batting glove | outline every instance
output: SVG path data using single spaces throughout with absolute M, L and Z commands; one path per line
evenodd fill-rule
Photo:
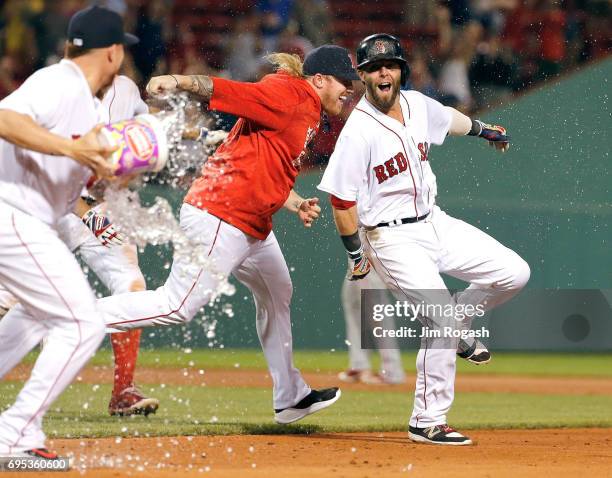
M 103 246 L 108 247 L 123 245 L 123 235 L 119 232 L 105 215 L 101 214 L 97 207 L 89 210 L 81 218 L 84 223 Z
M 480 127 L 480 131 L 474 134 L 485 139 L 490 142 L 490 145 L 503 152 L 507 151 L 509 147 L 510 136 L 507 134 L 506 129 L 498 125 L 491 125 L 478 120 L 474 120 Z
M 352 252 L 348 252 L 349 262 L 349 269 L 347 277 L 349 281 L 361 280 L 367 276 L 371 269 L 371 265 L 368 259 L 365 255 L 363 251 L 363 247 L 361 247 L 356 251 Z

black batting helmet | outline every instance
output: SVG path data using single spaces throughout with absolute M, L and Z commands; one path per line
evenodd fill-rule
M 393 35 L 383 33 L 379 33 L 367 37 L 362 40 L 357 48 L 356 54 L 357 64 L 357 69 L 362 69 L 369 64 L 382 60 L 389 60 L 396 61 L 401 66 L 401 83 L 405 86 L 409 73 L 409 68 L 406 60 L 404 51 L 399 40 Z

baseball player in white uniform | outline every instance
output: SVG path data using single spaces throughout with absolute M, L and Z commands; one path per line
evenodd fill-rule
M 443 305 L 472 305 L 472 310 L 488 310 L 514 296 L 528 281 L 530 270 L 526 262 L 515 253 L 475 227 L 448 215 L 435 204 L 436 180 L 428 161 L 429 145 L 442 144 L 447 135 L 470 135 L 483 137 L 502 152 L 509 147 L 509 139 L 504 129 L 474 120 L 415 91 L 400 91 L 400 85 L 409 73 L 400 42 L 390 34 L 376 34 L 363 40 L 357 50 L 358 73 L 366 88 L 366 93 L 351 114 L 339 138 L 318 189 L 331 193 L 335 222 L 353 265 L 353 278 L 359 278 L 368 274 L 371 264 L 397 299 L 415 303 L 437 303 Z M 485 347 L 473 338 L 460 345 L 457 341 L 424 337 L 417 358 L 417 379 L 413 412 L 409 424 L 409 437 L 414 441 L 445 445 L 470 445 L 472 440 L 447 426 L 446 416 L 454 397 L 455 364 L 457 347 L 462 356 L 476 363 L 489 361 L 490 356 Z M 466 290 L 452 297 L 446 288 L 441 272 L 471 283 Z M 419 318 L 425 326 L 434 327 L 443 323 L 443 318 L 432 315 Z M 472 317 L 467 316 L 457 325 L 464 330 L 470 329 Z
M 135 245 L 122 242 L 112 225 L 104 216 L 104 203 L 93 209 L 89 206 L 82 218 L 74 214 L 68 214 L 58 222 L 58 232 L 71 251 L 76 252 L 109 290 L 113 294 L 117 294 L 146 290 L 145 280 L 139 267 L 137 249 Z M 159 400 L 144 396 L 134 383 L 134 373 L 140 342 L 141 330 L 134 329 L 123 333 L 111 334 L 110 338 L 115 358 L 114 383 L 109 409 L 111 415 L 153 414 L 159 406 Z M 102 96 L 102 122 L 111 123 L 131 118 L 149 111 L 147 104 L 142 100 L 138 87 L 132 80 L 120 74 Z M 88 196 L 85 190 L 82 195 Z
M 397 341 L 394 337 L 374 338 L 374 344 L 378 350 L 380 357 L 380 373 L 373 373 L 370 358 L 371 350 L 363 348 L 361 341 L 361 289 L 373 290 L 378 296 L 377 302 L 385 303 L 387 296 L 386 286 L 375 271 L 371 271 L 363 280 L 352 280 L 352 261 L 350 261 L 349 274 L 342 283 L 341 299 L 344 315 L 349 354 L 349 369 L 339 373 L 338 378 L 344 382 L 353 383 L 359 382 L 372 385 L 383 384 L 400 384 L 405 382 L 405 374 Z
M 93 169 L 99 177 L 109 177 L 113 172 L 105 160 L 113 149 L 101 147 L 97 140 L 101 105 L 95 94 L 112 82 L 124 59 L 124 45 L 136 42 L 137 38 L 124 33 L 121 18 L 113 12 L 99 7 L 91 7 L 75 13 L 69 24 L 66 58 L 58 64 L 41 69 L 28 78 L 22 86 L 0 102 L 0 283 L 19 301 L 0 322 L 0 377 L 11 369 L 45 337 L 47 342 L 35 364 L 31 376 L 17 397 L 15 403 L 0 415 L 0 456 L 19 456 L 50 460 L 58 459 L 57 455 L 45 449 L 45 436 L 42 429 L 42 418 L 51 404 L 72 380 L 98 347 L 105 333 L 104 321 L 97 311 L 94 295 L 76 259 L 57 234 L 57 221 L 71 211 Z

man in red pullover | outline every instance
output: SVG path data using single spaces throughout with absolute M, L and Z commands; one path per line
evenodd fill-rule
M 200 96 L 212 109 L 236 115 L 240 118 L 225 141 L 203 167 L 201 177 L 194 182 L 186 197 L 180 213 L 180 223 L 185 234 L 211 261 L 214 267 L 205 269 L 176 258 L 165 285 L 156 290 L 117 295 L 99 300 L 99 306 L 109 328 L 117 330 L 187 322 L 211 299 L 221 281 L 231 273 L 253 292 L 257 311 L 256 322 L 257 330 L 274 384 L 274 407 L 276 423 L 291 423 L 333 404 L 340 396 L 340 389 L 311 390 L 293 364 L 290 307 L 292 285 L 287 266 L 272 229 L 272 215 L 283 206 L 296 214 L 308 228 L 320 213 L 317 198 L 302 199 L 293 189 L 307 145 L 318 131 L 322 112 L 332 115 L 339 115 L 352 81 L 358 78 L 351 64 L 348 51 L 341 47 L 325 45 L 310 52 L 302 63 L 297 55 L 273 54 L 268 57 L 277 66 L 277 71 L 256 83 L 246 83 L 205 76 L 166 75 L 152 78 L 147 87 L 149 94 L 157 95 L 182 90 Z

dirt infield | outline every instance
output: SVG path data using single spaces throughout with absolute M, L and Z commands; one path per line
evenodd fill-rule
M 122 476 L 136 476 L 176 478 L 186 476 L 311 478 L 320 476 L 335 477 L 437 477 L 444 476 L 499 477 L 586 476 L 590 478 L 612 476 L 612 429 L 578 429 L 558 430 L 525 430 L 470 431 L 469 435 L 478 442 L 472 447 L 446 447 L 411 444 L 404 433 L 359 433 L 312 435 L 218 436 L 146 438 L 82 440 L 52 440 L 50 445 L 59 451 L 76 453 L 76 469 L 68 473 L 45 473 L 36 476 L 114 478 Z M 19 476 L 11 473 L 3 473 L 3 477 Z
M 497 375 L 474 375 L 458 374 L 455 388 L 457 392 L 488 392 L 554 394 L 579 395 L 612 395 L 612 380 L 605 378 L 557 377 L 540 377 Z M 149 368 L 139 367 L 136 373 L 137 383 L 177 384 L 259 388 L 272 388 L 271 377 L 264 371 L 237 369 L 222 370 L 218 369 L 210 369 L 201 374 L 198 369 Z M 384 385 L 375 386 L 362 384 L 342 384 L 333 373 L 307 373 L 302 374 L 308 383 L 315 388 L 320 387 L 340 386 L 348 390 L 368 390 L 405 391 L 410 394 L 414 393 L 414 374 L 409 374 L 405 384 L 392 386 Z M 111 383 L 113 371 L 110 367 L 90 367 L 85 368 L 80 374 L 78 380 L 84 383 Z M 7 380 L 26 380 L 32 367 L 20 365 L 7 375 Z

